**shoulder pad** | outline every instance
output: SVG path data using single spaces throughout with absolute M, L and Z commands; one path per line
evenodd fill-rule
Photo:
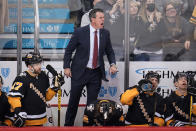
M 22 77 L 24 76 L 27 76 L 26 72 L 23 72 L 18 75 Z

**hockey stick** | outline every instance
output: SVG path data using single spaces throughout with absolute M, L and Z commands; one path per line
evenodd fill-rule
M 60 127 L 60 123 L 61 117 L 60 118 L 61 110 L 61 89 L 59 89 L 57 93 L 58 93 L 58 127 Z M 55 86 L 59 86 L 58 81 L 58 76 L 55 76 Z
M 58 90 L 58 127 L 60 127 L 60 122 L 61 116 L 60 118 L 61 110 L 61 94 L 62 94 L 61 90 L 62 89 Z
M 64 81 L 64 77 L 62 75 L 62 71 L 59 75 L 57 72 L 51 65 L 47 65 L 46 68 L 46 70 L 47 68 L 49 72 L 52 73 L 52 74 L 55 78 L 55 82 L 54 83 L 55 87 L 61 87 L 65 82 Z M 61 118 L 60 120 L 61 116 L 60 118 L 61 106 L 61 93 L 62 95 L 61 90 L 60 88 L 58 91 L 58 125 L 60 128 L 60 122 Z
M 190 125 L 192 125 L 192 108 L 193 100 L 193 96 L 191 94 L 190 99 L 190 112 L 189 117 L 190 115 L 189 122 L 190 120 Z

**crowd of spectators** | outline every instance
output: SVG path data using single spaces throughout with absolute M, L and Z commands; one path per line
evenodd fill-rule
M 194 8 L 195 2 L 194 0 L 148 0 L 144 1 L 140 0 L 131 0 L 130 4 L 130 55 L 131 56 L 130 60 L 139 61 L 161 61 L 166 60 L 165 58 L 169 54 L 172 56 L 176 55 L 183 47 L 186 50 L 184 54 L 182 54 L 181 59 L 172 59 L 172 57 L 167 60 L 176 61 L 174 60 L 192 61 L 196 59 L 193 52 L 196 48 L 194 44 L 194 27 L 189 21 L 192 14 Z M 71 10 L 71 16 L 76 17 L 75 26 L 76 27 L 84 26 L 90 23 L 88 16 L 89 11 L 94 8 L 100 8 L 104 10 L 105 14 L 105 20 L 104 27 L 110 31 L 111 39 L 112 44 L 115 52 L 117 61 L 123 60 L 124 54 L 124 32 L 125 26 L 124 22 L 125 6 L 125 0 L 71 0 L 69 2 L 69 6 Z

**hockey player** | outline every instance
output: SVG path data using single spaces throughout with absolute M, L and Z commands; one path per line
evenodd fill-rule
M 164 111 L 164 102 L 162 97 L 156 92 L 156 87 L 157 89 L 160 80 L 160 76 L 158 73 L 151 71 L 145 75 L 145 79 L 140 80 L 138 83 L 139 84 L 132 87 L 131 87 L 124 92 L 121 96 L 120 100 L 123 105 L 128 105 L 128 111 L 126 115 L 125 121 L 125 125 L 130 126 L 134 126 L 138 125 L 143 126 L 164 126 L 164 121 L 163 117 Z
M 196 25 L 196 6 L 195 6 L 193 11 L 192 16 L 189 21 L 192 23 Z
M 120 126 L 124 125 L 124 121 L 123 110 L 121 105 L 111 100 L 108 100 L 104 99 L 102 100 L 97 100 L 92 103 L 88 105 L 87 106 L 84 112 L 83 122 L 83 126 Z
M 194 90 L 187 90 L 188 88 L 187 78 L 187 74 L 183 72 L 179 72 L 175 75 L 174 80 L 174 84 L 176 88 L 176 90 L 171 93 L 166 99 L 166 108 L 165 117 L 166 125 L 169 126 L 176 127 L 188 125 L 196 125 L 196 96 L 195 98 L 196 93 L 194 93 Z M 192 103 L 191 100 L 191 95 L 195 95 L 193 97 Z M 193 111 L 190 111 L 190 103 L 191 105 L 191 110 Z M 192 117 L 190 118 L 190 113 Z
M 0 126 L 11 126 L 12 124 L 12 123 L 11 119 L 8 118 L 11 118 L 10 108 L 10 104 L 9 104 L 7 96 L 5 92 L 1 92 L 3 91 L 1 90 L 3 85 L 3 80 L 1 76 L 0 77 Z
M 28 69 L 15 78 L 11 90 L 8 95 L 8 100 L 11 105 L 12 112 L 13 110 L 15 114 L 15 120 L 13 124 L 17 127 L 28 126 L 42 126 L 47 121 L 46 116 L 46 101 L 47 101 L 51 100 L 53 96 L 54 96 L 61 86 L 58 78 L 56 77 L 55 76 L 55 81 L 57 82 L 53 88 L 50 88 L 50 85 L 48 76 L 41 69 L 42 58 L 38 53 L 30 52 L 25 57 L 25 63 Z

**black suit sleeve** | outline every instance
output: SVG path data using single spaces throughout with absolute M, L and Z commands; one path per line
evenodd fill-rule
M 64 63 L 63 68 L 65 69 L 66 68 L 70 68 L 70 64 L 73 51 L 76 49 L 78 42 L 78 34 L 76 29 L 74 33 L 73 33 L 69 43 L 66 49 L 65 48 L 64 59 Z
M 116 64 L 115 56 L 112 46 L 111 42 L 110 35 L 109 31 L 106 31 L 107 34 L 105 35 L 107 35 L 106 40 L 106 46 L 105 50 L 109 63 L 112 64 L 112 63 Z

